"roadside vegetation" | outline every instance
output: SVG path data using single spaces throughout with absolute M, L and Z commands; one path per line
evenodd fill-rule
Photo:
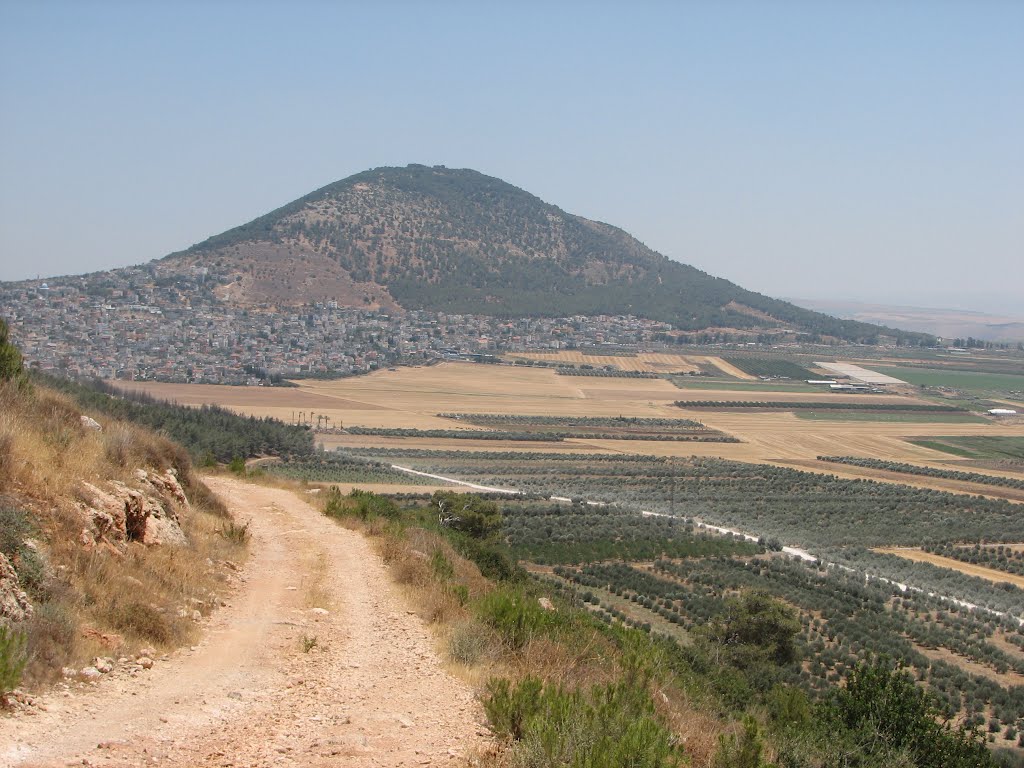
M 118 657 L 147 646 L 162 651 L 195 638 L 198 618 L 211 612 L 230 587 L 232 567 L 245 558 L 245 542 L 222 534 L 232 523 L 222 503 L 202 484 L 185 449 L 141 426 L 83 408 L 69 396 L 23 374 L 12 346 L 0 341 L 0 476 L 0 586 L 4 597 L 0 623 L 0 696 L 21 685 L 34 690 L 61 677 L 63 668 L 79 669 L 95 657 Z M 154 502 L 175 513 L 184 541 L 150 546 L 94 526 L 85 510 L 95 501 L 90 486 L 112 491 L 119 482 L 125 487 L 139 488 L 138 470 L 174 477 L 190 503 L 184 507 L 168 492 L 148 490 Z
M 483 756 L 484 765 L 534 767 L 620 765 L 660 767 L 690 765 L 814 768 L 849 766 L 987 766 L 1016 764 L 1010 751 L 990 751 L 975 718 L 946 720 L 951 704 L 916 683 L 918 668 L 904 666 L 901 656 L 876 656 L 871 637 L 836 634 L 847 611 L 846 629 L 887 617 L 894 596 L 879 585 L 865 592 L 852 578 L 812 577 L 806 566 L 777 558 L 764 559 L 764 548 L 725 538 L 716 545 L 681 528 L 661 531 L 692 543 L 693 549 L 650 564 L 633 562 L 635 542 L 618 537 L 615 526 L 593 534 L 574 554 L 569 536 L 560 551 L 573 566 L 526 571 L 512 559 L 523 554 L 509 521 L 526 514 L 558 524 L 588 512 L 575 504 L 556 505 L 443 492 L 411 498 L 388 499 L 357 491 L 345 496 L 335 490 L 322 498 L 323 512 L 372 536 L 398 582 L 412 591 L 419 613 L 437 628 L 453 664 L 480 688 L 491 728 L 500 739 L 499 752 Z M 890 634 L 877 651 L 913 651 L 914 645 L 883 621 Z M 666 615 L 678 619 L 682 635 L 662 631 Z M 954 665 L 945 665 L 951 682 L 962 683 Z M 1011 745 L 1000 731 L 990 746 Z M 936 606 L 923 601 L 917 610 L 933 612 Z

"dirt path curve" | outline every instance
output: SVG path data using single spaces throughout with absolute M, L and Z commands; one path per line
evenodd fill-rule
M 241 520 L 251 520 L 252 554 L 243 572 L 245 583 L 229 605 L 212 616 L 200 645 L 176 653 L 139 677 L 112 676 L 88 691 L 50 697 L 36 716 L 0 719 L 0 766 L 246 766 L 384 766 L 457 765 L 486 739 L 482 712 L 470 689 L 444 671 L 425 625 L 407 607 L 364 537 L 335 524 L 290 492 L 246 484 L 233 479 L 211 478 L 208 482 Z M 306 652 L 303 646 L 315 638 L 315 647 Z

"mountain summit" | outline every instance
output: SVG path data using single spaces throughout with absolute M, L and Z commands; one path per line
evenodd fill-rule
M 249 222 L 164 259 L 209 267 L 234 277 L 221 288 L 222 298 L 244 304 L 294 305 L 333 300 L 343 305 L 412 309 L 505 316 L 547 316 L 627 314 L 668 322 L 681 330 L 785 328 L 850 340 L 872 340 L 882 329 L 875 325 L 838 319 L 755 293 L 659 254 L 616 227 L 571 214 L 503 181 L 471 170 L 413 165 L 372 169 L 334 183 Z

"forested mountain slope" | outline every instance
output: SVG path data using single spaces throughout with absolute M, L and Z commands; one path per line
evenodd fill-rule
M 164 263 L 211 267 L 234 278 L 222 287 L 221 298 L 242 303 L 300 304 L 334 299 L 341 304 L 508 316 L 546 316 L 628 314 L 664 321 L 683 331 L 710 328 L 785 328 L 850 340 L 875 340 L 882 327 L 831 317 L 755 293 L 659 254 L 618 228 L 569 213 L 503 181 L 474 171 L 412 165 L 404 168 L 381 168 L 365 171 L 325 187 L 254 220 L 165 258 Z M 912 341 L 925 336 L 893 331 L 891 335 Z

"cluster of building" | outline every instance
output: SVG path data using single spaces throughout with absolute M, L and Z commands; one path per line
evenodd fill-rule
M 61 375 L 113 379 L 240 384 L 264 384 L 291 377 L 352 375 L 391 365 L 497 354 L 502 352 L 598 345 L 634 346 L 647 343 L 671 330 L 669 324 L 627 316 L 507 319 L 417 311 L 400 314 L 340 307 L 333 301 L 300 308 L 240 308 L 220 300 L 216 290 L 221 283 L 202 268 L 178 273 L 154 264 L 88 275 L 0 284 L 0 314 L 9 324 L 12 337 L 31 366 Z

